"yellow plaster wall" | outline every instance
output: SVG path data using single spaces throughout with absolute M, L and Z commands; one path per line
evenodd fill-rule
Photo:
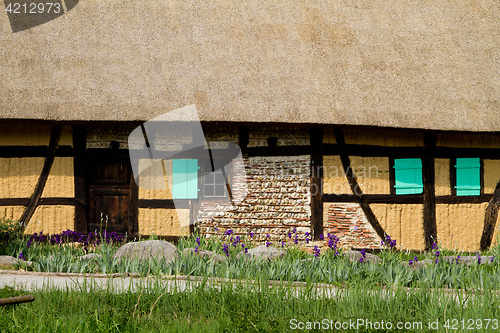
M 497 184 L 500 180 L 500 160 L 490 160 L 486 159 L 483 160 L 484 166 L 484 193 L 488 194 L 493 192 Z
M 323 192 L 329 194 L 351 194 L 352 192 L 349 185 L 344 173 L 343 167 L 339 156 L 323 156 Z
M 0 146 L 48 146 L 53 125 L 51 125 L 17 123 L 15 124 L 0 124 Z M 59 141 L 59 145 L 72 146 L 72 126 L 63 126 L 62 129 Z
M 60 136 L 58 145 L 61 146 L 73 146 L 73 139 L 72 130 L 72 126 L 62 126 L 61 134 Z
M 389 159 L 386 157 L 366 157 L 352 156 L 350 158 L 352 167 L 362 192 L 368 194 L 390 194 L 389 173 Z M 323 167 L 324 183 L 323 192 L 329 194 L 352 194 L 351 190 L 345 175 L 341 161 L 339 156 L 323 156 Z
M 392 239 L 396 239 L 398 250 L 401 245 L 403 249 L 422 250 L 425 248 L 423 228 L 423 204 L 370 204 L 371 208 L 374 214 L 385 231 Z
M 8 123 L 6 124 L 0 124 L 0 146 L 48 146 L 49 144 L 52 126 L 48 125 L 34 124 L 28 124 L 18 123 L 12 124 Z
M 480 148 L 500 148 L 500 137 L 496 134 L 467 134 L 445 133 L 436 133 L 436 146 L 453 147 Z
M 75 228 L 74 224 L 75 208 L 72 206 L 54 205 L 56 206 L 38 206 L 35 211 L 32 218 L 24 232 L 29 234 L 42 231 L 46 234 L 52 234 L 59 233 L 68 229 L 74 230 Z
M 172 182 L 172 160 L 163 161 L 163 166 L 159 163 L 157 172 L 158 171 L 164 174 L 163 180 L 162 184 L 157 183 L 162 181 L 156 177 L 145 176 L 141 176 L 139 180 L 139 199 L 172 199 L 172 196 L 170 186 Z M 139 160 L 139 174 L 148 164 L 147 160 Z M 165 185 L 167 189 L 155 189 L 160 185 Z M 162 169 L 164 165 L 165 170 Z
M 353 169 L 362 193 L 367 194 L 390 194 L 389 173 L 389 158 L 385 157 L 366 157 L 352 156 L 350 158 L 351 162 L 351 166 Z
M 24 206 L 0 206 L 0 218 L 4 218 L 12 220 L 19 221 L 25 208 Z
M 435 196 L 451 195 L 450 178 L 450 159 L 441 159 L 437 158 L 439 159 L 435 159 Z
M 343 130 L 346 144 L 369 145 L 401 147 L 407 146 L 408 147 L 423 146 L 423 132 L 405 130 L 385 129 L 369 128 L 347 128 Z
M 32 195 L 43 167 L 44 161 L 44 157 L 28 157 L 24 158 L 0 158 L 0 198 L 27 198 Z
M 327 128 L 324 130 L 323 139 L 323 143 L 332 144 L 336 144 L 336 140 L 333 128 Z
M 467 203 L 461 204 L 442 204 L 436 205 L 436 212 L 437 234 L 439 242 L 441 242 L 443 247 L 450 249 L 455 249 L 469 251 L 477 251 L 479 248 L 480 241 L 484 225 L 484 219 L 486 208 L 488 203 L 477 204 Z
M 166 236 L 174 236 L 189 235 L 189 209 L 157 209 L 139 208 L 139 233 L 145 235 L 153 235 L 151 234 Z
M 42 194 L 42 197 L 74 197 L 74 180 L 73 176 L 74 172 L 73 167 L 73 157 L 55 157 L 54 161 Z

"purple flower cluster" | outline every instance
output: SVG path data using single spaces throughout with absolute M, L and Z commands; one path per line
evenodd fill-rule
M 234 239 L 234 240 L 233 242 L 233 237 L 231 237 L 232 246 L 235 247 L 237 246 L 240 241 L 241 241 L 240 236 L 236 236 Z
M 320 248 L 318 246 L 314 246 L 313 252 L 314 250 L 314 255 L 316 258 L 320 256 Z
M 392 240 L 390 236 L 388 235 L 386 235 L 385 241 L 381 241 L 381 246 L 387 245 L 390 249 L 392 249 L 396 247 L 396 240 Z
M 413 259 L 412 261 L 410 258 L 409 263 L 410 266 L 414 263 L 418 262 L 418 259 L 416 255 Z
M 333 250 L 335 250 L 335 255 L 339 255 L 338 254 L 337 248 L 338 250 L 338 244 L 340 240 L 337 236 L 332 234 L 328 233 L 328 235 L 327 235 L 329 239 L 328 244 L 329 248 L 330 248 Z
M 229 236 L 233 234 L 235 232 L 231 229 L 229 229 L 225 231 L 224 235 Z
M 83 243 L 84 246 L 88 246 L 90 244 L 96 245 L 100 245 L 101 240 L 109 244 L 112 243 L 119 243 L 126 239 L 124 235 L 113 232 L 108 232 L 104 230 L 101 234 L 97 233 L 98 232 L 92 233 L 84 234 L 73 231 L 68 229 L 60 234 L 55 234 L 50 236 L 42 234 L 44 232 L 35 233 L 28 238 L 27 245 L 28 249 L 34 242 L 41 243 L 46 243 L 48 242 L 53 245 L 59 245 L 65 243 L 75 242 L 79 243 Z
M 26 261 L 26 259 L 21 251 L 18 256 L 19 259 Z
M 432 246 L 432 250 L 436 250 L 435 251 L 434 255 L 436 256 L 435 263 L 437 264 L 439 261 L 440 254 L 439 247 L 436 243 L 433 243 Z
M 481 264 L 481 257 L 479 252 L 477 252 L 476 255 L 478 264 Z
M 228 245 L 224 244 L 223 245 L 223 252 L 227 255 L 225 256 L 229 257 L 229 249 Z
M 359 260 L 360 263 L 363 263 L 366 258 L 366 251 L 367 250 L 363 249 L 360 251 L 362 256 Z

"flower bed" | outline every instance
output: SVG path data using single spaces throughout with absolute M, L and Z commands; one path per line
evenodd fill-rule
M 18 268 L 37 271 L 88 273 L 138 273 L 144 275 L 186 275 L 209 276 L 237 279 L 259 279 L 264 277 L 271 280 L 316 282 L 345 286 L 361 284 L 371 286 L 383 285 L 413 287 L 476 288 L 500 289 L 499 263 L 494 259 L 499 250 L 497 246 L 490 250 L 491 262 L 486 263 L 477 252 L 477 260 L 468 265 L 458 264 L 464 254 L 440 249 L 435 243 L 431 252 L 423 253 L 396 250 L 396 240 L 387 237 L 383 242 L 384 249 L 377 254 L 381 258 L 373 263 L 373 255 L 363 248 L 358 252 L 347 252 L 339 246 L 339 239 L 335 235 L 329 234 L 321 240 L 312 242 L 311 234 L 291 231 L 278 242 L 271 242 L 268 234 L 256 236 L 253 232 L 246 235 L 236 235 L 233 230 L 227 229 L 209 237 L 194 236 L 180 239 L 177 246 L 180 255 L 175 261 L 168 263 L 164 260 L 143 261 L 137 260 L 117 260 L 112 258 L 119 246 L 123 244 L 124 236 L 111 232 L 81 234 L 68 230 L 58 235 L 45 235 L 41 233 L 30 236 L 25 236 L 9 254 L 22 259 L 18 264 Z M 271 260 L 255 259 L 249 260 L 244 254 L 258 245 L 285 250 L 286 254 L 282 257 Z M 222 256 L 225 260 L 211 261 L 199 254 L 202 250 L 206 253 L 211 251 Z M 93 253 L 97 255 L 91 259 L 83 259 L 83 255 Z M 182 253 L 188 247 L 195 250 Z M 62 246 L 70 243 L 74 246 Z M 456 259 L 450 260 L 452 254 Z

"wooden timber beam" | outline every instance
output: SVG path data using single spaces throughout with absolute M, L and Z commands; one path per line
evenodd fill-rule
M 311 172 L 310 187 L 311 201 L 310 205 L 311 211 L 311 230 L 315 240 L 319 240 L 321 235 L 323 235 L 323 203 L 322 199 L 323 159 L 322 145 L 323 137 L 323 128 L 310 128 L 310 164 Z
M 465 148 L 443 147 L 435 147 L 432 149 L 425 149 L 425 147 L 393 147 L 370 145 L 359 145 L 347 144 L 342 148 L 336 144 L 323 144 L 324 155 L 340 155 L 341 148 L 348 151 L 350 156 L 373 157 L 386 156 L 396 158 L 430 157 L 439 158 L 452 158 L 481 157 L 487 159 L 500 159 L 500 149 L 496 148 Z M 433 133 L 429 133 L 426 135 L 430 135 Z
M 490 200 L 485 213 L 484 226 L 482 236 L 480 242 L 480 250 L 484 250 L 488 249 L 491 245 L 495 227 L 498 217 L 498 213 L 500 206 L 500 181 L 496 186 L 496 187 Z
M 75 152 L 73 164 L 74 170 L 75 205 L 75 231 L 82 233 L 87 233 L 88 231 L 87 192 L 86 171 L 86 126 L 73 126 L 73 147 Z
M 430 250 L 433 243 L 437 242 L 436 206 L 435 187 L 435 168 L 434 159 L 432 156 L 436 146 L 436 137 L 435 133 L 424 133 L 424 149 L 427 153 L 422 159 L 423 198 L 423 221 L 425 246 L 426 250 Z
M 349 154 L 346 148 L 345 141 L 342 129 L 338 128 L 334 130 L 337 145 L 337 149 L 339 153 L 342 163 L 348 182 L 355 197 L 360 206 L 364 213 L 368 221 L 382 240 L 385 240 L 386 234 L 370 207 L 363 194 L 352 169 L 350 163 Z
M 41 197 L 43 191 L 51 169 L 55 156 L 56 151 L 61 133 L 62 126 L 58 125 L 54 125 L 52 129 L 51 136 L 47 153 L 42 170 L 41 174 L 36 185 L 33 193 L 20 219 L 23 225 L 23 229 L 26 228 L 34 213 Z

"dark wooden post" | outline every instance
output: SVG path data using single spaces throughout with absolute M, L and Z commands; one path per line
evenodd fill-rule
M 75 231 L 82 233 L 88 233 L 88 222 L 86 176 L 85 172 L 86 168 L 86 126 L 73 126 L 73 130 L 74 170 L 75 205 Z
M 246 152 L 247 147 L 249 142 L 249 128 L 244 126 L 240 126 L 239 128 L 238 126 L 239 142 L 239 146 L 242 152 L 242 153 Z
M 310 157 L 311 177 L 310 183 L 311 203 L 311 229 L 315 240 L 319 240 L 319 236 L 323 234 L 323 204 L 322 197 L 323 191 L 322 187 L 323 171 L 323 152 L 322 148 L 323 134 L 323 128 L 310 128 L 310 137 L 311 153 Z
M 59 125 L 55 125 L 52 129 L 48 150 L 44 163 L 41 174 L 38 179 L 38 181 L 34 191 L 20 219 L 23 224 L 23 229 L 25 229 L 30 220 L 34 213 L 41 197 L 53 163 L 61 132 L 62 127 Z
M 426 250 L 432 249 L 432 243 L 437 243 L 436 207 L 435 186 L 435 168 L 434 155 L 436 144 L 436 137 L 435 133 L 424 133 L 424 157 L 422 158 L 423 196 L 423 217 L 425 246 Z
M 385 240 L 386 234 L 384 230 L 378 221 L 367 201 L 364 196 L 351 167 L 350 160 L 346 147 L 345 140 L 342 129 L 339 128 L 334 130 L 338 150 L 345 174 L 349 184 L 352 192 L 356 200 L 359 204 L 365 215 L 368 221 L 374 229 L 378 236 L 383 240 Z
M 500 181 L 496 186 L 496 187 L 490 200 L 486 210 L 484 223 L 484 227 L 480 243 L 480 249 L 483 251 L 487 249 L 491 246 L 494 230 L 498 217 L 498 213 L 500 206 Z

